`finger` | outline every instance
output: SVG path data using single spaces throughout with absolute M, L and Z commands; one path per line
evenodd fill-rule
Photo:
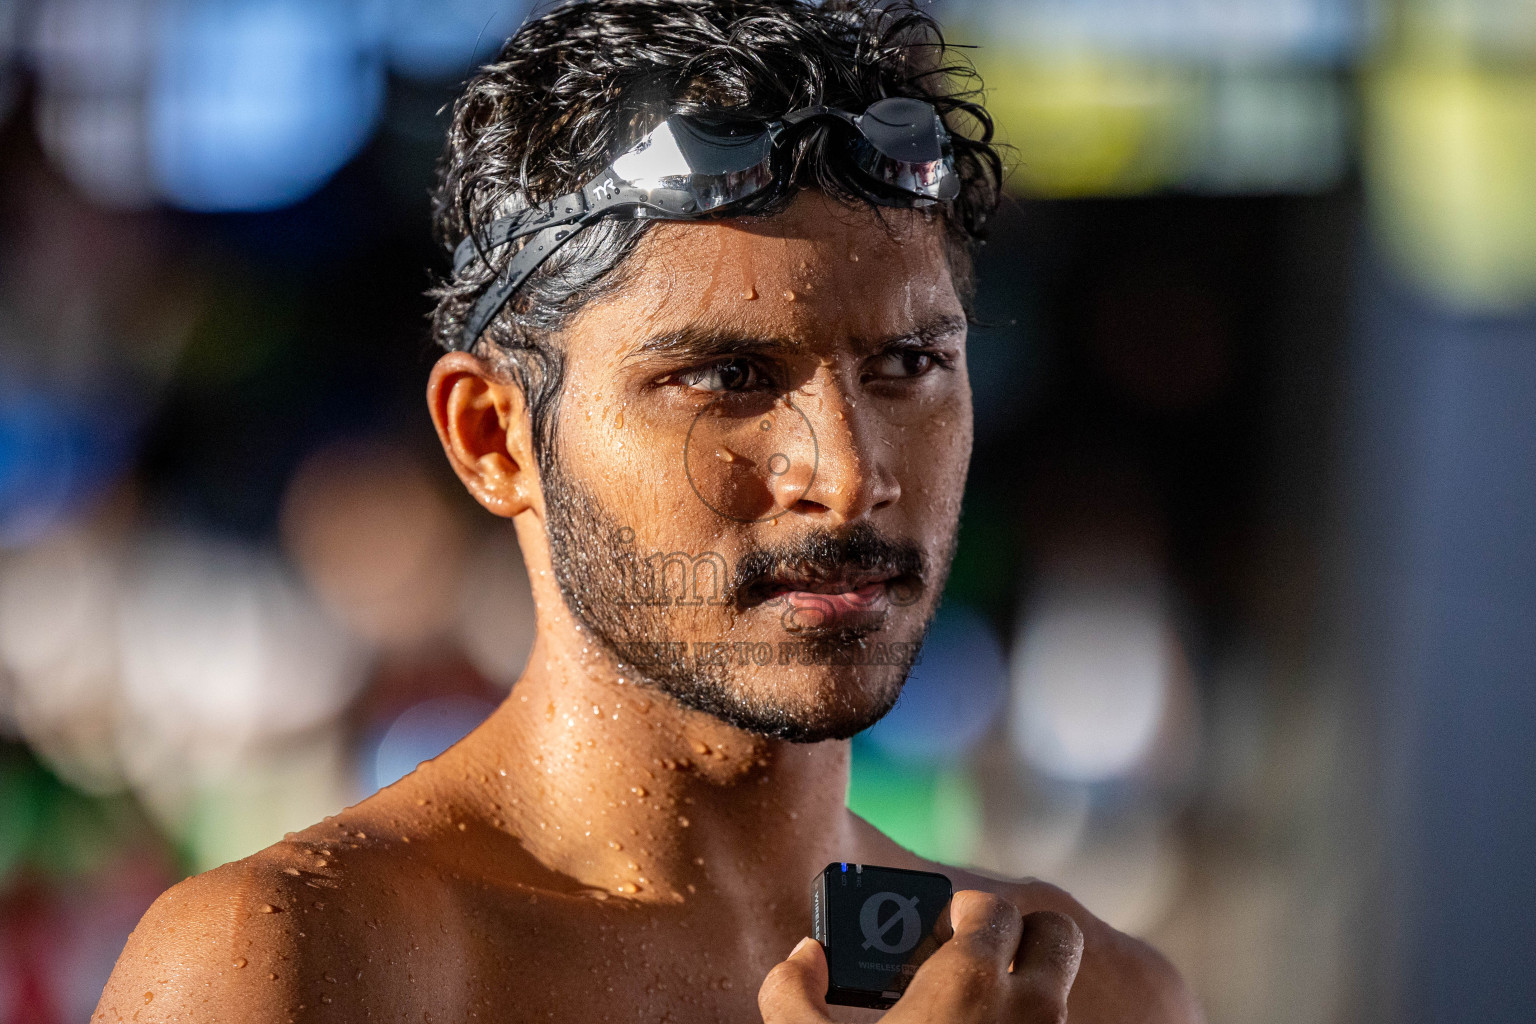
M 1011 998 L 1012 980 L 1009 972 L 1021 932 L 1021 916 L 1016 906 L 1003 898 L 975 890 L 965 890 L 955 894 L 948 910 L 954 935 L 918 968 L 899 1005 L 912 1020 L 988 1020 Z
M 951 902 L 949 915 L 954 937 L 942 948 L 951 949 L 951 955 L 962 955 L 1003 972 L 1009 968 L 1019 944 L 1022 920 L 1018 908 L 1011 902 L 997 895 L 976 890 L 963 890 L 955 894 Z
M 774 967 L 767 975 L 759 990 L 758 1005 L 765 1024 L 826 1024 L 829 1020 L 825 998 L 828 987 L 828 972 L 824 952 L 820 944 L 813 939 L 805 938 L 796 946 L 787 959 Z
M 1066 1021 L 1068 996 L 1080 966 L 1084 940 L 1082 931 L 1070 916 L 1051 911 L 1038 911 L 1024 916 L 1011 986 L 1011 1001 L 1019 1018 L 1031 1021 Z

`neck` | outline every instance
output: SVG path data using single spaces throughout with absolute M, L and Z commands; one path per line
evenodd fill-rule
M 610 662 L 580 653 L 590 648 L 566 621 L 571 643 L 556 642 L 565 629 L 542 629 L 525 674 L 466 751 L 490 783 L 486 818 L 499 821 L 544 865 L 594 889 L 663 902 L 714 892 L 741 899 L 755 890 L 780 891 L 785 878 L 809 879 L 830 861 L 848 859 L 854 846 L 853 819 L 844 811 L 850 749 L 847 741 L 797 744 L 751 735 L 619 675 Z

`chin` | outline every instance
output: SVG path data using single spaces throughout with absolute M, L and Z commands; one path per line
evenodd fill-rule
M 650 686 L 680 703 L 754 735 L 802 743 L 847 739 L 873 725 L 893 708 L 904 684 L 908 667 L 894 664 L 790 664 L 735 668 L 728 673 L 666 674 L 660 678 L 646 678 Z

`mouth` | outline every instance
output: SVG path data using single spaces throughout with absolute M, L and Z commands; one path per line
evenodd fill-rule
M 824 595 L 844 595 L 882 590 L 898 578 L 897 573 L 864 573 L 848 572 L 825 575 L 783 574 L 775 576 L 754 588 L 762 600 L 771 601 L 793 594 Z
M 893 594 L 910 593 L 916 584 L 915 576 L 893 572 L 862 572 L 854 570 L 822 574 L 788 573 L 776 574 L 750 589 L 749 604 L 783 605 L 781 621 L 787 631 L 798 634 L 810 634 L 852 629 L 867 631 L 877 629 L 889 613 L 893 602 Z

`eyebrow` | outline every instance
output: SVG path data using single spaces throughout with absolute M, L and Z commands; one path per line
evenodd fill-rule
M 966 332 L 970 323 L 965 317 L 954 315 L 941 315 L 920 326 L 915 330 L 903 335 L 881 341 L 860 344 L 859 348 L 871 351 L 879 351 L 889 348 L 903 348 L 930 347 L 947 337 Z
M 695 325 L 690 325 L 648 338 L 625 357 L 625 361 L 657 355 L 703 359 L 733 355 L 768 354 L 787 354 L 801 350 L 803 345 L 786 338 L 717 331 Z M 892 348 L 928 347 L 945 338 L 966 331 L 969 322 L 962 316 L 942 315 L 903 335 L 877 340 L 854 340 L 855 347 L 862 351 L 877 352 Z

